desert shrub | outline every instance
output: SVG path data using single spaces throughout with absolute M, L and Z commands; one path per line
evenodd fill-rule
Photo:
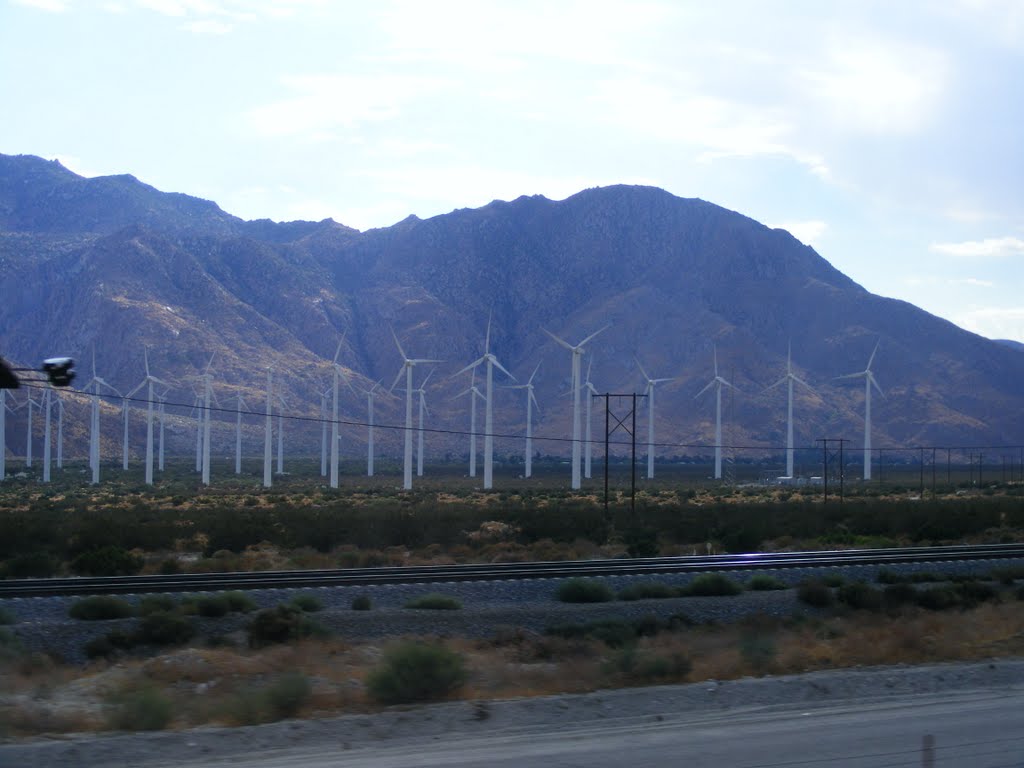
M 918 593 L 916 588 L 912 584 L 904 583 L 894 583 L 886 586 L 883 592 L 883 602 L 887 608 L 895 608 L 910 604 L 916 604 Z
M 309 680 L 305 675 L 295 672 L 291 672 L 283 675 L 273 682 L 265 691 L 264 695 L 271 718 L 277 720 L 295 716 L 310 697 L 312 692 L 312 686 Z
M 176 558 L 167 558 L 162 560 L 158 568 L 158 573 L 162 575 L 173 575 L 181 573 L 182 569 L 180 564 Z
M 674 588 L 666 584 L 655 582 L 637 582 L 626 587 L 620 590 L 617 595 L 617 599 L 623 601 L 633 601 L 645 599 L 664 599 L 678 596 L 678 591 Z
M 11 630 L 6 627 L 0 627 L 0 662 L 10 661 L 21 657 L 23 652 L 22 646 L 18 638 Z
M 76 557 L 71 564 L 71 570 L 77 574 L 93 576 L 117 576 L 137 574 L 143 567 L 144 561 L 142 557 L 135 555 L 120 547 L 112 545 L 109 545 L 86 551 Z
M 1024 579 L 1024 566 L 1011 566 L 999 567 L 992 570 L 991 574 L 992 578 L 1007 586 L 1012 584 L 1017 580 Z
M 141 598 L 139 602 L 137 611 L 140 616 L 146 616 L 152 613 L 174 611 L 177 607 L 177 602 L 172 596 L 164 594 L 150 594 Z
M 5 563 L 2 571 L 3 577 L 12 579 L 23 578 L 46 578 L 54 576 L 58 571 L 60 566 L 56 558 L 46 552 L 30 552 L 14 556 Z
M 813 607 L 823 608 L 832 605 L 834 601 L 834 595 L 831 588 L 821 581 L 816 579 L 808 579 L 800 583 L 797 588 L 797 597 L 802 602 Z
M 202 595 L 196 598 L 194 602 L 195 610 L 198 615 L 209 618 L 218 618 L 227 615 L 230 611 L 230 604 L 225 595 L 220 593 L 211 595 Z
M 625 682 L 646 683 L 665 681 L 676 681 L 684 679 L 692 669 L 692 663 L 688 657 L 678 652 L 666 655 L 639 649 L 635 646 L 626 646 L 617 651 L 605 665 L 605 670 L 620 678 Z
M 84 650 L 88 658 L 110 658 L 127 651 L 134 647 L 136 641 L 134 635 L 119 630 L 115 630 L 99 637 L 94 638 L 85 644 Z
M 438 593 L 431 593 L 413 599 L 407 602 L 403 607 L 409 609 L 444 610 L 458 610 L 462 608 L 462 604 L 458 599 Z
M 966 581 L 956 585 L 955 589 L 959 595 L 961 604 L 965 607 L 974 607 L 979 603 L 989 601 L 995 599 L 997 595 L 997 591 L 992 585 L 977 581 Z
M 315 626 L 299 609 L 289 605 L 280 605 L 274 608 L 263 610 L 257 613 L 247 627 L 248 642 L 251 648 L 260 648 L 274 644 L 288 643 L 312 635 L 316 630 Z
M 762 534 L 756 531 L 745 528 L 738 528 L 721 532 L 718 537 L 721 548 L 727 553 L 743 553 L 759 551 L 763 538 Z
M 658 540 L 658 532 L 655 528 L 634 526 L 625 532 L 624 539 L 628 554 L 632 557 L 640 558 L 647 557 L 656 557 L 660 551 Z
M 752 629 L 741 633 L 739 643 L 741 656 L 756 672 L 761 673 L 767 670 L 774 661 L 777 654 L 777 648 L 774 634 L 760 630 Z
M 0 625 L 13 625 L 16 621 L 14 615 L 5 608 L 0 608 Z
M 249 595 L 241 591 L 236 590 L 223 593 L 223 597 L 227 601 L 230 612 L 248 613 L 256 609 L 256 603 Z
M 883 596 L 880 591 L 863 582 L 853 582 L 844 585 L 838 589 L 837 597 L 840 602 L 854 609 L 876 612 L 881 611 L 883 604 Z
M 845 577 L 838 573 L 829 573 L 822 577 L 821 580 L 824 585 L 831 588 L 837 588 L 842 586 L 846 581 Z
M 741 585 L 722 574 L 716 573 L 707 573 L 698 576 L 685 586 L 684 593 L 689 596 L 734 596 L 740 594 L 743 590 Z
M 788 585 L 784 582 L 775 577 L 765 574 L 757 574 L 750 579 L 747 583 L 747 589 L 753 591 L 767 591 L 788 589 Z
M 189 641 L 195 635 L 195 629 L 190 621 L 185 617 L 177 613 L 168 611 L 156 611 L 143 617 L 140 621 L 137 637 L 140 643 L 154 645 L 178 645 Z
M 125 600 L 117 597 L 105 595 L 96 595 L 84 598 L 73 603 L 69 610 L 69 616 L 74 619 L 89 621 L 119 619 L 133 616 L 135 612 L 133 606 Z
M 170 700 L 155 688 L 145 688 L 137 691 L 123 693 L 114 697 L 109 703 L 108 719 L 111 727 L 117 730 L 138 731 L 148 731 L 163 730 L 171 722 L 173 710 Z
M 322 602 L 317 596 L 308 593 L 296 595 L 291 599 L 290 604 L 294 606 L 305 613 L 309 613 L 321 611 L 324 607 Z
M 355 611 L 368 611 L 372 609 L 372 603 L 371 598 L 367 595 L 360 595 L 353 598 L 351 605 L 351 609 Z
M 442 645 L 431 645 L 414 642 L 407 642 L 392 647 L 386 651 L 381 664 L 370 672 L 366 681 L 367 689 L 371 697 L 378 702 L 386 705 L 418 702 L 443 699 L 461 687 L 467 678 L 462 656 Z
M 917 595 L 917 601 L 918 605 L 929 610 L 937 611 L 946 610 L 957 606 L 961 603 L 956 589 L 951 586 L 942 586 L 920 590 Z
M 615 599 L 612 590 L 602 581 L 584 578 L 571 578 L 561 583 L 556 590 L 556 599 L 562 602 L 571 603 L 586 603 L 609 602 Z
M 906 573 L 899 573 L 890 569 L 880 568 L 876 575 L 876 581 L 881 584 L 941 582 L 947 580 L 947 576 L 931 572 L 921 571 Z

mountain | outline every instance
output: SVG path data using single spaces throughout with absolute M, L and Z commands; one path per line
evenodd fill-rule
M 714 347 L 722 374 L 738 388 L 725 394 L 726 443 L 777 446 L 785 441 L 785 394 L 763 389 L 785 373 L 787 345 L 792 342 L 794 371 L 816 390 L 800 392 L 796 404 L 798 445 L 826 436 L 862 441 L 864 384 L 835 379 L 863 369 L 877 342 L 874 370 L 886 396 L 873 398 L 874 445 L 1019 445 L 1024 434 L 1024 358 L 1017 349 L 976 336 L 907 303 L 870 294 L 789 234 L 700 199 L 682 199 L 656 188 L 625 186 L 588 189 L 558 203 L 537 195 L 362 232 L 332 222 L 247 222 L 227 214 L 212 202 L 158 191 L 128 175 L 82 179 L 53 161 L 0 154 L 0 355 L 27 362 L 58 353 L 76 356 L 85 382 L 94 348 L 98 373 L 124 392 L 142 380 L 143 347 L 149 346 L 152 372 L 177 383 L 172 398 L 192 404 L 189 385 L 211 357 L 222 403 L 239 390 L 252 405 L 261 401 L 267 366 L 276 368 L 294 411 L 316 416 L 339 337 L 346 333 L 340 359 L 359 383 L 392 382 L 400 362 L 390 333 L 393 327 L 409 355 L 445 359 L 431 383 L 432 424 L 462 430 L 468 420 L 449 399 L 468 384 L 444 378 L 480 355 L 488 315 L 492 316 L 491 345 L 501 362 L 522 380 L 540 363 L 537 382 L 541 411 L 536 433 L 564 437 L 569 431 L 569 355 L 541 331 L 543 327 L 573 342 L 611 324 L 592 344 L 592 377 L 599 391 L 632 392 L 643 388 L 634 354 L 652 376 L 674 378 L 658 387 L 658 441 L 681 444 L 665 453 L 686 454 L 713 440 L 714 396 L 694 397 L 711 377 Z M 520 392 L 498 392 L 496 431 L 514 433 L 524 426 Z M 400 424 L 405 410 L 395 401 L 382 403 L 378 422 Z M 352 421 L 362 419 L 364 401 L 347 391 L 343 410 Z M 462 450 L 463 438 L 435 439 L 448 450 Z M 538 444 L 541 452 L 563 453 L 564 443 Z M 305 439 L 310 449 L 320 437 L 311 428 Z

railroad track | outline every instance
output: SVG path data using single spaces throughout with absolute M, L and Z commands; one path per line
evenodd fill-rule
M 362 568 L 315 570 L 180 574 L 140 576 L 0 580 L 0 599 L 70 595 L 216 591 L 449 582 L 609 576 L 636 576 L 659 574 L 716 571 L 733 571 L 863 565 L 876 566 L 977 560 L 1024 559 L 1024 544 L 924 547 L 860 550 L 824 551 L 577 561 Z

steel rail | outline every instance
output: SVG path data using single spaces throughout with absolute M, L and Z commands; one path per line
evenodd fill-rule
M 355 568 L 322 570 L 304 570 L 35 579 L 16 579 L 0 581 L 0 599 L 91 594 L 119 594 L 301 588 L 552 578 L 618 576 L 719 571 L 742 571 L 793 568 L 813 568 L 860 565 L 876 566 L 990 559 L 1024 559 L 1024 544 L 1004 544 L 875 549 L 793 552 L 572 561 L 551 561 L 516 563 Z

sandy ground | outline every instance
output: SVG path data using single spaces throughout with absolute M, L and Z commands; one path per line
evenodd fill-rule
M 721 712 L 754 706 L 809 706 L 940 694 L 944 691 L 1010 691 L 1024 688 L 1024 659 L 997 659 L 990 662 L 834 670 L 801 675 L 603 691 L 580 695 L 563 695 L 514 700 L 462 702 L 414 707 L 395 707 L 376 714 L 285 722 L 242 728 L 205 728 L 176 732 L 66 737 L 36 740 L 0 746 L 0 767 L 67 768 L 74 766 L 163 766 L 212 762 L 244 762 L 254 754 L 264 755 L 296 746 L 360 750 L 386 745 L 425 743 L 452 735 L 485 737 L 489 734 L 541 732 L 595 724 L 614 717 L 618 724 L 631 718 L 639 723 L 683 713 Z

